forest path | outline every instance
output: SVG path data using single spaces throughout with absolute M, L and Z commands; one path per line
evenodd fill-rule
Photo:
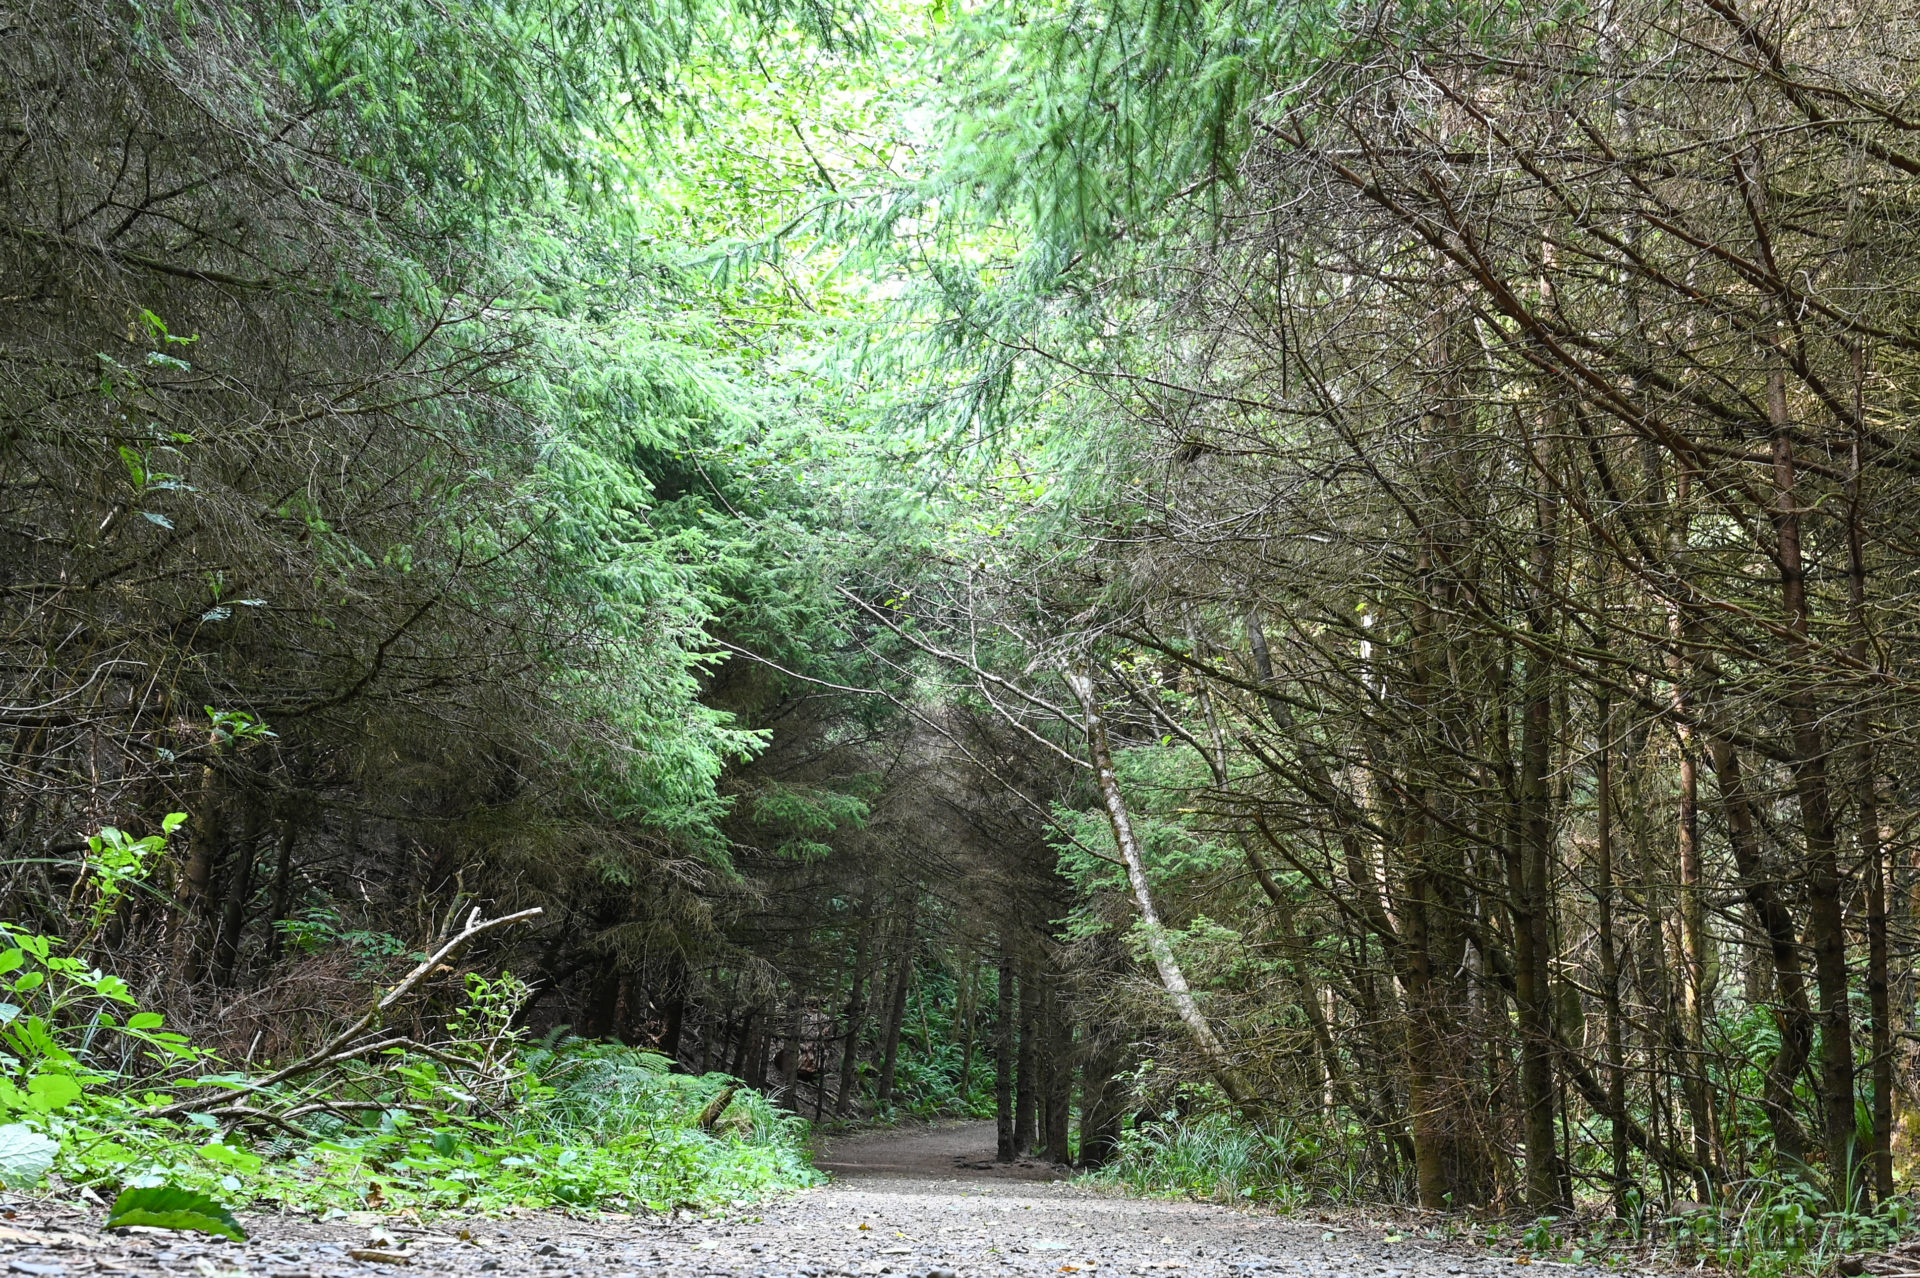
M 1305 1212 L 1292 1217 L 1192 1202 L 1131 1198 L 1064 1179 L 1061 1170 L 1044 1163 L 995 1164 L 993 1123 L 968 1123 L 856 1134 L 826 1141 L 815 1164 L 833 1176 L 831 1184 L 766 1205 L 757 1220 L 689 1225 L 647 1255 L 675 1278 L 1061 1278 L 1441 1278 L 1452 1275 L 1509 1278 L 1519 1272 L 1510 1260 L 1445 1253 L 1406 1241 L 1386 1242 L 1387 1231 L 1347 1217 L 1335 1222 Z M 644 1267 L 633 1278 L 653 1278 Z
M 1106 1278 L 1512 1278 L 1523 1272 L 1508 1258 L 1437 1251 L 1354 1217 L 1302 1212 L 1289 1217 L 1193 1202 L 1130 1198 L 1061 1179 L 1045 1164 L 1005 1167 L 992 1164 L 992 1124 L 963 1124 L 859 1134 L 828 1143 L 821 1165 L 836 1177 L 825 1186 L 773 1200 L 725 1220 L 690 1213 L 625 1219 L 532 1212 L 501 1218 L 440 1218 L 428 1225 L 362 1212 L 321 1224 L 300 1216 L 244 1215 L 251 1236 L 245 1244 L 157 1231 L 114 1237 L 98 1233 L 99 1212 L 48 1199 L 1 1194 L 0 1275 L 63 1278 L 99 1273 L 129 1278 L 394 1278 L 423 1271 L 484 1278 Z M 1561 1278 L 1602 1278 L 1599 1269 L 1554 1266 Z
M 920 1177 L 1005 1180 L 1054 1180 L 1066 1178 L 1067 1170 L 1029 1157 L 1005 1164 L 995 1162 L 996 1126 L 993 1121 L 937 1123 L 923 1127 L 869 1131 L 827 1138 L 816 1153 L 815 1166 L 839 1180 L 876 1177 Z

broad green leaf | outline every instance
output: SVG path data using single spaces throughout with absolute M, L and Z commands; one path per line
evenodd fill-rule
M 0 1126 L 0 1183 L 13 1188 L 25 1188 L 36 1184 L 48 1171 L 59 1148 L 58 1143 L 25 1124 L 14 1123 Z
M 80 1099 L 83 1091 L 79 1082 L 68 1074 L 40 1074 L 28 1081 L 27 1090 L 34 1108 L 48 1112 L 62 1108 Z
M 243 1242 L 248 1236 L 228 1209 L 208 1195 L 169 1184 L 125 1190 L 115 1199 L 105 1223 L 106 1228 L 139 1225 L 220 1235 Z
M 199 1151 L 205 1158 L 242 1172 L 255 1172 L 261 1167 L 263 1159 L 247 1150 L 218 1141 L 203 1145 Z

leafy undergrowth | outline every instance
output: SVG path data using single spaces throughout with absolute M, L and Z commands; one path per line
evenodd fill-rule
M 1221 1112 L 1187 1120 L 1166 1119 L 1136 1126 L 1124 1133 L 1112 1160 L 1085 1180 L 1144 1196 L 1170 1196 L 1226 1203 L 1259 1202 L 1285 1211 L 1316 1210 L 1335 1236 L 1359 1218 L 1393 1242 L 1409 1239 L 1488 1250 L 1527 1263 L 1539 1261 L 1618 1268 L 1704 1268 L 1756 1278 L 1859 1271 L 1846 1260 L 1894 1250 L 1915 1237 L 1918 1222 L 1911 1198 L 1897 1195 L 1869 1211 L 1833 1211 L 1821 1188 L 1789 1174 L 1751 1179 L 1735 1187 L 1716 1208 L 1682 1199 L 1671 1211 L 1650 1203 L 1621 1215 L 1602 1201 L 1583 1203 L 1580 1212 L 1528 1221 L 1402 1213 L 1368 1200 L 1357 1133 L 1332 1132 L 1281 1122 L 1260 1131 Z M 1326 1214 L 1328 1207 L 1348 1207 L 1348 1212 Z
M 1171 1118 L 1134 1125 L 1124 1132 L 1110 1160 L 1088 1179 L 1144 1196 L 1173 1196 L 1225 1203 L 1258 1202 L 1289 1210 L 1312 1202 L 1352 1203 L 1361 1199 L 1365 1172 L 1338 1139 L 1306 1127 L 1283 1123 L 1264 1131 L 1219 1113 L 1182 1121 Z
M 324 1212 L 351 1209 L 438 1211 L 552 1207 L 646 1210 L 743 1203 L 821 1180 L 807 1158 L 807 1124 L 725 1077 L 671 1074 L 667 1058 L 632 1047 L 556 1036 L 530 1043 L 513 1021 L 529 990 L 513 977 L 466 976 L 466 1001 L 425 1043 L 386 1026 L 396 1007 L 442 972 L 467 939 L 522 916 L 482 922 L 475 911 L 464 933 L 446 941 L 393 990 L 373 990 L 368 1013 L 303 1061 L 237 1072 L 136 1004 L 126 983 L 80 959 L 93 932 L 72 943 L 0 924 L 0 1182 L 15 1188 L 85 1189 L 103 1198 L 151 1188 L 206 1194 L 222 1207 Z M 106 830 L 91 842 L 93 930 L 110 917 L 120 896 L 164 847 L 164 835 L 137 841 Z
M 493 1210 L 512 1206 L 664 1210 L 677 1205 L 737 1204 L 820 1181 L 808 1160 L 803 1120 L 775 1110 L 759 1094 L 741 1089 L 711 1133 L 697 1128 L 699 1114 L 732 1079 L 670 1075 L 665 1057 L 615 1044 L 566 1040 L 521 1052 L 522 1073 L 495 1117 L 476 1117 L 429 1105 L 448 1082 L 438 1061 L 407 1061 L 387 1079 L 386 1097 L 351 1101 L 361 1107 L 303 1115 L 305 1136 L 226 1129 L 218 1119 L 193 1113 L 179 1120 L 140 1118 L 135 1111 L 168 1101 L 164 1094 L 97 1098 L 78 1112 L 47 1115 L 40 1127 L 61 1143 L 52 1170 L 66 1182 L 102 1190 L 168 1184 L 202 1190 L 231 1205 L 323 1212 L 329 1209 Z

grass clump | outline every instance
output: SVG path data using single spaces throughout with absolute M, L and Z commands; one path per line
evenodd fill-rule
M 1091 1178 L 1143 1196 L 1173 1196 L 1224 1203 L 1257 1201 L 1288 1209 L 1313 1199 L 1349 1200 L 1357 1173 L 1321 1132 L 1284 1120 L 1259 1129 L 1218 1112 L 1181 1120 L 1171 1116 L 1130 1126 L 1121 1135 L 1113 1155 Z

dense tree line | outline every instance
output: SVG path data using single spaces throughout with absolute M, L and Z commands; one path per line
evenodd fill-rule
M 176 809 L 192 821 L 103 945 L 137 980 L 241 1047 L 275 1054 L 316 1029 L 305 1010 L 359 995 L 341 940 L 378 966 L 464 899 L 547 905 L 550 921 L 524 973 L 541 995 L 648 943 L 620 931 L 717 937 L 705 889 L 728 874 L 719 777 L 760 738 L 704 701 L 732 583 L 768 552 L 739 509 L 780 508 L 784 481 L 731 474 L 725 464 L 768 425 L 747 384 L 756 355 L 715 344 L 707 326 L 753 296 L 710 291 L 659 238 L 677 211 L 631 207 L 613 194 L 646 176 L 647 142 L 699 48 L 777 19 L 715 10 L 662 15 L 623 6 L 166 6 L 34 5 L 10 15 L 4 107 L 6 667 L 6 914 L 59 932 L 89 833 L 110 824 L 144 833 Z M 804 612 L 781 612 L 778 567 L 760 575 L 764 605 L 744 624 L 804 633 Z
M 973 435 L 990 492 L 1037 536 L 980 538 L 950 558 L 970 565 L 873 594 L 882 631 L 915 616 L 922 650 L 1083 772 L 1066 803 L 1083 908 L 1102 910 L 1159 980 L 1191 1061 L 1250 1122 L 1319 1115 L 1359 1132 L 1370 1176 L 1432 1208 L 1494 1202 L 1546 1212 L 1597 1190 L 1629 1208 L 1654 1196 L 1720 1200 L 1762 1179 L 1799 1175 L 1843 1203 L 1890 1195 L 1913 1074 L 1910 623 L 1913 496 L 1906 351 L 1914 344 L 1912 16 L 1896 8 L 1653 2 L 1535 11 L 1378 6 L 1323 20 L 1311 39 L 1237 6 L 1141 11 L 1136 44 L 1079 11 L 1024 39 L 1077 47 L 1004 97 L 985 158 L 958 155 L 981 217 L 1049 230 L 1005 281 L 941 279 L 949 348 L 1023 432 Z M 1105 111 L 1040 138 L 1024 122 L 1066 85 L 1086 88 Z M 1037 500 L 1010 472 L 1052 464 L 1068 499 Z M 1180 139 L 1210 119 L 1224 123 L 1183 169 Z

